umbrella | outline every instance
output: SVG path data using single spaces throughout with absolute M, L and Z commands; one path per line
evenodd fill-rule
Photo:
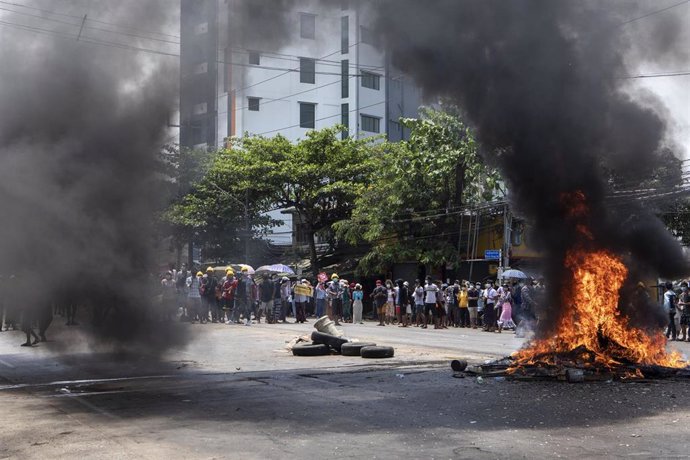
M 288 266 L 281 264 L 274 264 L 272 265 L 267 265 L 259 267 L 256 271 L 256 273 L 272 273 L 290 275 L 295 275 L 294 271 Z
M 519 270 L 511 269 L 504 272 L 503 271 L 502 277 L 505 278 L 525 279 L 529 277 L 523 272 Z
M 240 271 L 245 268 L 247 269 L 248 274 L 253 275 L 255 272 L 254 268 L 249 265 L 245 264 L 231 264 L 232 268 L 236 271 Z

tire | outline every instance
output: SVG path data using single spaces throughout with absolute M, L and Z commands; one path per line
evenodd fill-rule
M 456 372 L 460 372 L 464 371 L 467 367 L 468 363 L 464 360 L 455 360 L 451 361 L 451 366 L 452 370 Z
M 292 349 L 293 355 L 298 356 L 321 356 L 330 354 L 330 350 L 329 346 L 322 344 L 297 344 Z
M 332 348 L 339 353 L 341 352 L 341 348 L 343 344 L 348 343 L 348 340 L 328 334 L 322 333 L 317 331 L 313 331 L 311 336 L 312 342 L 316 344 L 323 344 L 327 345 Z
M 360 350 L 360 354 L 362 358 L 390 358 L 394 356 L 394 348 L 387 346 L 370 346 L 368 347 L 364 347 Z
M 376 343 L 356 342 L 349 342 L 342 345 L 341 350 L 341 354 L 344 356 L 361 356 L 361 348 L 371 346 L 376 346 Z

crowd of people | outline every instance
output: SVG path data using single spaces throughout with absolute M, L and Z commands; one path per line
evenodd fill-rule
M 373 288 L 366 292 L 362 284 L 345 280 L 333 273 L 329 278 L 322 274 L 317 280 L 295 279 L 268 273 L 251 275 L 246 267 L 237 273 L 230 267 L 219 280 L 213 267 L 195 273 L 183 267 L 181 271 L 168 271 L 161 282 L 161 301 L 167 318 L 179 311 L 181 320 L 193 323 L 217 323 L 250 325 L 254 322 L 281 323 L 306 323 L 309 317 L 329 316 L 338 326 L 342 321 L 362 325 L 365 316 L 377 320 L 379 326 L 396 325 L 403 327 L 413 327 L 441 329 L 452 327 L 463 328 L 480 328 L 489 332 L 515 331 L 521 321 L 534 321 L 536 308 L 544 289 L 543 283 L 531 280 L 499 283 L 490 281 L 483 284 L 457 280 L 447 284 L 429 277 L 423 281 L 417 280 L 412 284 L 404 280 L 377 280 Z

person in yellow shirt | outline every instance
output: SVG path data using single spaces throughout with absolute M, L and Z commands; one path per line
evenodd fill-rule
M 463 283 L 459 293 L 458 292 L 459 312 L 459 323 L 460 327 L 470 327 L 470 322 L 468 306 L 468 291 L 467 287 L 465 283 Z

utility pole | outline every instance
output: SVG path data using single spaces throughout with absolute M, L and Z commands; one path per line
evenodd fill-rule
M 245 264 L 249 263 L 249 251 L 250 229 L 250 225 L 248 207 L 249 209 L 248 201 L 249 197 L 248 190 L 245 190 L 244 214 L 245 222 L 245 253 L 244 262 Z
M 244 234 L 245 244 L 245 248 L 244 253 L 245 259 L 243 263 L 247 264 L 249 255 L 249 242 L 251 233 L 251 229 L 249 211 L 249 197 L 248 188 L 245 192 L 244 202 L 238 199 L 227 191 L 221 188 L 213 182 L 209 181 L 210 184 L 226 196 L 230 198 L 243 207 L 244 211 L 245 229 Z

